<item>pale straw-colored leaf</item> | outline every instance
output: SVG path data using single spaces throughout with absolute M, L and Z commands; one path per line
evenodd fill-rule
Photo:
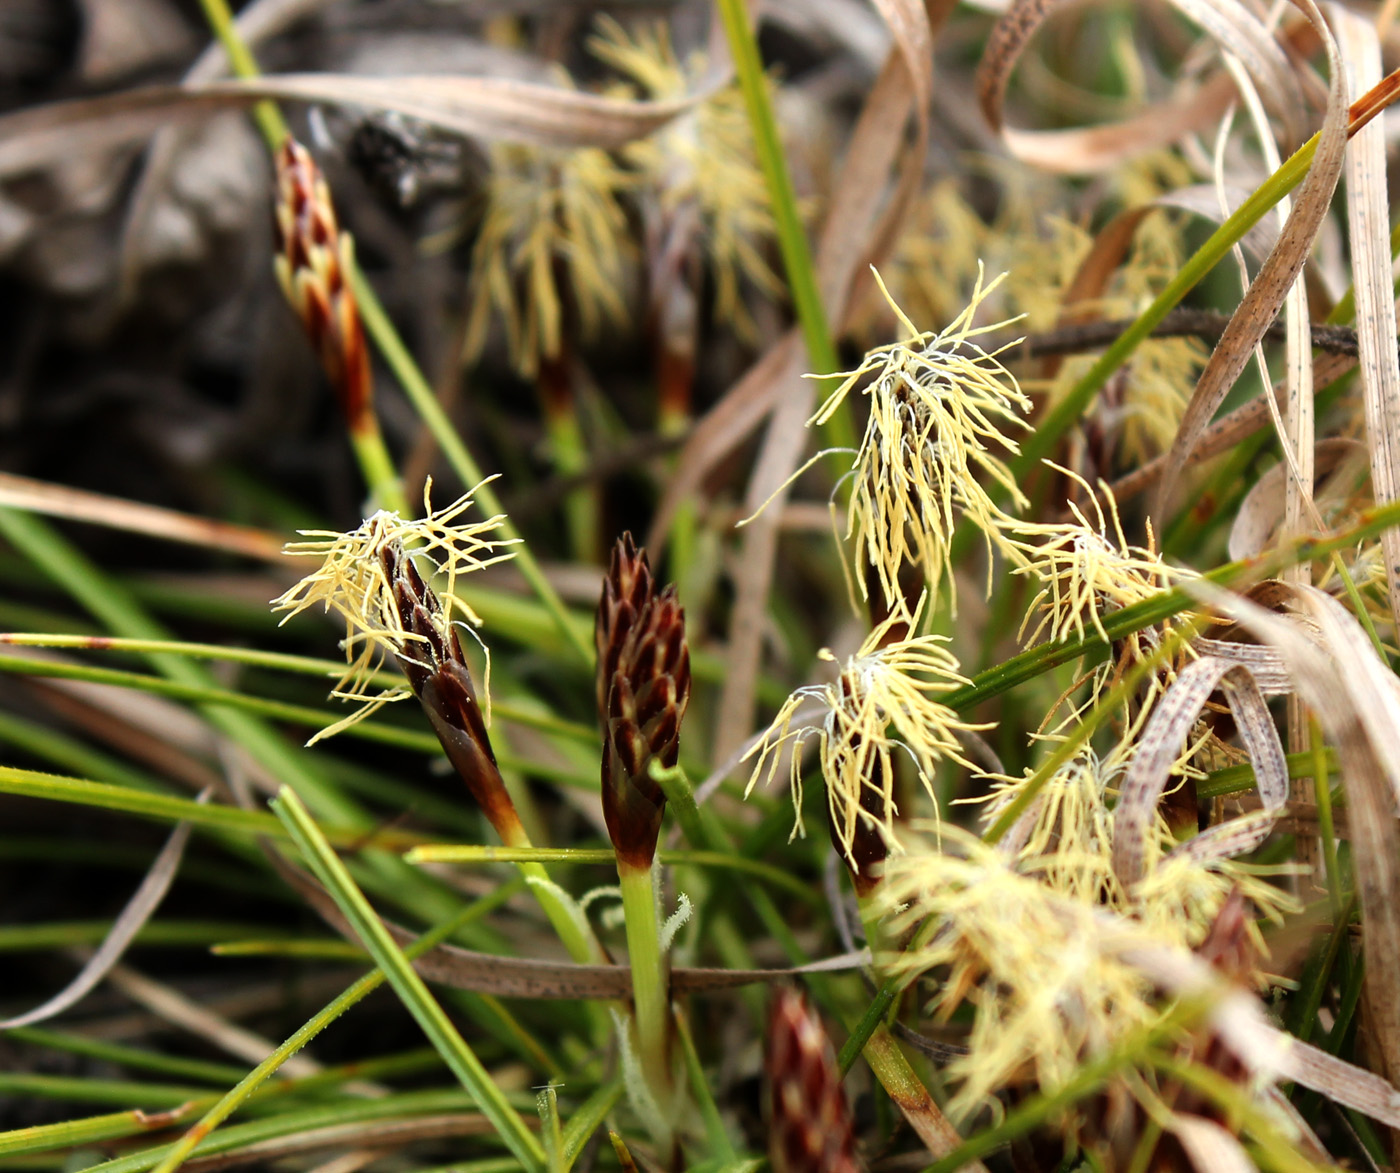
M 1176 97 L 1124 121 L 1071 130 L 1025 131 L 1005 124 L 1003 104 L 1010 75 L 1031 38 L 1060 0 L 1020 0 L 1010 6 L 988 39 L 976 78 L 977 95 L 984 117 L 1018 160 L 1056 172 L 1083 173 L 1109 169 L 1132 157 L 1173 142 L 1208 125 L 1222 112 L 1235 92 L 1232 80 L 1222 72 Z M 1218 28 L 1207 28 L 1209 34 L 1223 33 L 1225 48 L 1235 44 L 1250 45 L 1251 64 L 1263 69 L 1269 91 L 1278 92 L 1273 80 L 1279 50 L 1261 23 L 1238 4 L 1210 5 L 1220 13 Z M 1177 7 L 1196 8 L 1195 3 Z
M 136 891 L 113 923 L 102 943 L 67 986 L 40 1005 L 25 1013 L 0 1021 L 0 1031 L 25 1026 L 55 1017 L 78 1002 L 99 983 L 118 962 L 136 936 L 161 904 L 178 871 L 192 827 L 189 822 L 180 822 L 176 826 Z M 200 793 L 198 801 L 206 801 L 210 791 Z
M 495 141 L 513 141 L 553 147 L 618 147 L 648 135 L 686 111 L 724 80 L 708 74 L 691 94 L 669 101 L 636 101 L 499 78 L 426 75 L 385 78 L 323 73 L 271 75 L 252 80 L 218 81 L 186 86 L 156 86 L 35 107 L 0 117 L 0 178 L 32 171 L 70 157 L 76 151 L 112 147 L 141 139 L 162 127 L 221 109 L 245 107 L 263 99 L 344 105 L 396 112 L 444 131 Z
M 1248 491 L 1233 520 L 1228 541 L 1228 554 L 1233 561 L 1256 556 L 1264 551 L 1284 521 L 1286 464 L 1280 463 L 1267 470 Z M 1341 436 L 1322 440 L 1316 445 L 1314 467 L 1319 478 L 1330 478 L 1333 484 L 1340 482 L 1344 485 L 1353 483 L 1356 457 L 1365 458 L 1365 448 L 1356 441 Z M 1324 504 L 1319 493 L 1319 509 Z
M 1148 839 L 1159 801 L 1184 742 L 1212 693 L 1222 689 L 1254 768 L 1264 810 L 1206 831 L 1189 853 L 1198 858 L 1211 859 L 1256 847 L 1268 834 L 1273 817 L 1280 812 L 1287 797 L 1287 767 L 1283 750 L 1263 696 L 1248 669 L 1238 662 L 1210 657 L 1200 659 L 1184 668 L 1158 702 L 1139 737 L 1135 753 L 1121 783 L 1113 830 L 1113 867 L 1120 880 L 1129 888 L 1144 876 Z
M 1292 681 L 1286 664 L 1277 650 L 1263 645 L 1200 636 L 1193 641 L 1193 647 L 1202 657 L 1216 657 L 1237 662 L 1245 666 L 1265 697 L 1285 695 L 1293 691 Z
M 1377 1046 L 1389 1072 L 1400 1072 L 1400 1002 L 1392 976 L 1400 971 L 1400 828 L 1394 816 L 1400 788 L 1400 686 L 1387 665 L 1381 663 L 1361 626 L 1339 603 L 1317 588 L 1301 585 L 1292 588 L 1295 607 L 1316 623 L 1315 635 L 1239 596 L 1230 594 L 1199 580 L 1187 587 L 1257 638 L 1276 646 L 1290 666 L 1299 697 L 1310 706 L 1337 752 L 1350 816 L 1354 870 L 1362 913 L 1362 933 L 1366 953 L 1368 1005 Z
M 1191 467 L 1227 450 L 1271 423 L 1273 413 L 1265 393 L 1260 393 L 1246 403 L 1211 423 L 1203 431 L 1183 467 Z M 1162 454 L 1116 480 L 1109 486 L 1120 503 L 1149 490 L 1161 480 L 1170 464 L 1170 454 Z M 1323 354 L 1314 361 L 1314 384 L 1324 386 L 1345 374 L 1356 365 L 1356 359 L 1342 354 Z M 1280 380 L 1269 393 L 1280 410 L 1286 401 L 1286 383 Z
M 1297 0 L 1300 7 L 1322 39 L 1328 55 L 1330 82 L 1328 105 L 1312 165 L 1298 192 L 1295 205 L 1275 246 L 1240 303 L 1201 376 L 1184 415 L 1159 486 L 1154 515 L 1163 519 L 1182 469 L 1199 438 L 1250 359 L 1265 330 L 1272 323 L 1303 268 L 1325 216 L 1341 172 L 1349 118 L 1344 73 L 1335 42 L 1312 0 Z M 1298 383 L 1290 376 L 1290 388 Z M 1311 455 L 1311 439 L 1305 449 Z
M 1257 1173 L 1257 1168 L 1251 1160 L 1238 1139 L 1220 1124 L 1203 1117 L 1182 1113 L 1174 1113 L 1168 1130 L 1179 1141 L 1196 1173 Z
M 163 539 L 242 555 L 270 563 L 283 563 L 283 538 L 263 530 L 190 515 L 160 507 L 58 485 L 0 471 L 0 505 Z
M 1356 134 L 1347 151 L 1347 200 L 1362 387 L 1375 503 L 1386 504 L 1400 497 L 1400 365 L 1396 345 L 1397 325 L 1391 270 L 1385 126 L 1375 119 Z M 1334 5 L 1341 49 L 1350 71 L 1352 92 L 1359 97 L 1380 81 L 1382 65 L 1375 24 Z M 1381 535 L 1388 594 L 1392 616 L 1400 623 L 1400 531 L 1392 528 Z

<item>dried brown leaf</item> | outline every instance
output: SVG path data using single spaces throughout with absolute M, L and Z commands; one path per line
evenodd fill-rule
M 1229 557 L 1234 561 L 1255 556 L 1264 550 L 1282 522 L 1284 515 L 1284 479 L 1287 474 L 1287 465 L 1280 463 L 1267 470 L 1246 494 L 1232 523 L 1228 546 Z M 1365 450 L 1357 441 L 1338 437 L 1323 440 L 1316 445 L 1315 469 L 1320 479 L 1336 473 L 1333 480 L 1352 481 L 1351 473 L 1356 456 L 1364 459 Z
M 107 96 L 39 106 L 0 117 L 0 178 L 30 171 L 64 160 L 78 150 L 112 147 L 138 140 L 163 127 L 220 109 L 248 106 L 263 98 L 368 107 L 403 114 L 445 131 L 491 140 L 511 140 L 557 147 L 597 146 L 611 149 L 646 136 L 692 107 L 722 80 L 711 74 L 691 96 L 669 101 L 633 101 L 504 79 L 433 75 L 385 78 L 326 73 L 271 75 L 254 80 L 209 82 L 201 85 L 147 87 Z
M 1235 92 L 1232 80 L 1219 72 L 1197 88 L 1125 121 L 1073 130 L 1025 131 L 1005 125 L 1003 103 L 1012 70 L 1028 42 L 1060 0 L 1017 0 L 1005 13 L 989 37 L 976 77 L 977 97 L 985 118 L 1013 155 L 1021 161 L 1053 171 L 1071 173 L 1099 171 L 1115 167 L 1127 159 L 1172 142 L 1193 131 L 1200 130 L 1222 112 Z M 1237 5 L 1220 5 L 1232 10 L 1232 26 L 1242 27 L 1252 19 Z M 1259 43 L 1255 53 L 1265 60 L 1272 54 Z M 1252 44 L 1257 38 L 1252 32 L 1248 38 Z
M 283 563 L 282 539 L 266 531 L 194 516 L 159 507 L 66 487 L 8 473 L 0 473 L 0 506 L 21 509 L 50 516 L 62 517 L 177 542 L 239 554 L 270 563 Z
M 1122 781 L 1113 830 L 1113 867 L 1123 884 L 1129 888 L 1145 874 L 1147 840 L 1173 764 L 1180 756 L 1182 745 L 1212 693 L 1221 688 L 1251 760 L 1264 809 L 1206 830 L 1176 849 L 1201 859 L 1211 859 L 1248 850 L 1263 842 L 1288 796 L 1288 772 L 1284 752 L 1263 694 L 1246 666 L 1236 661 L 1205 656 L 1184 668 L 1159 701 L 1138 739 L 1137 749 Z
M 1214 421 L 1205 428 L 1187 460 L 1185 467 L 1193 466 L 1227 450 L 1270 423 L 1272 415 L 1266 395 L 1262 393 L 1240 407 Z M 1163 454 L 1113 482 L 1110 487 L 1115 498 L 1121 502 L 1148 490 L 1160 481 L 1169 464 L 1169 454 Z M 1314 383 L 1324 386 L 1345 374 L 1356 365 L 1356 360 L 1345 355 L 1328 354 L 1319 356 L 1314 365 Z M 1273 387 L 1271 393 L 1276 404 L 1281 406 L 1285 402 L 1286 386 L 1282 381 Z
M 1292 588 L 1294 606 L 1317 625 L 1315 634 L 1252 603 L 1199 580 L 1188 587 L 1256 637 L 1277 647 L 1291 668 L 1298 694 L 1313 710 L 1338 753 L 1351 821 L 1353 864 L 1362 912 L 1362 929 L 1366 953 L 1368 1002 L 1378 1048 L 1392 1077 L 1400 1070 L 1400 1001 L 1392 976 L 1400 970 L 1400 827 L 1394 818 L 1400 789 L 1400 683 L 1380 660 L 1358 622 L 1336 601 L 1318 589 L 1302 585 Z
M 1351 244 L 1361 378 L 1375 503 L 1386 504 L 1400 497 L 1400 362 L 1396 346 L 1397 323 L 1391 274 L 1385 131 L 1378 119 L 1359 131 L 1350 145 L 1347 160 L 1347 205 Z M 1381 77 L 1381 56 L 1375 25 L 1338 6 L 1335 10 L 1341 48 L 1351 72 L 1352 86 L 1359 96 L 1377 84 Z M 1400 532 L 1393 527 L 1380 535 L 1392 616 L 1400 623 Z
M 1240 304 L 1206 366 L 1186 410 L 1161 479 L 1154 515 L 1164 517 L 1180 474 L 1193 447 L 1247 363 L 1302 270 L 1327 211 L 1341 171 L 1348 125 L 1345 75 L 1334 40 L 1312 0 L 1299 0 L 1299 5 L 1322 38 L 1328 57 L 1330 78 L 1329 103 L 1311 168 L 1298 191 L 1296 202 L 1276 244 Z

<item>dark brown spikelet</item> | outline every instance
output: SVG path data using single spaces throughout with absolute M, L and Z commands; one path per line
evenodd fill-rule
M 658 593 L 645 552 L 638 549 L 628 533 L 616 542 L 598 606 L 595 633 L 597 648 L 597 698 L 603 734 L 602 795 L 605 818 L 619 863 L 638 868 L 651 867 L 665 804 L 664 794 L 647 772 L 653 759 L 670 768 L 678 761 L 679 732 L 690 694 L 690 667 L 683 612 L 673 585 Z
M 348 282 L 353 250 L 350 237 L 339 230 L 328 187 L 312 156 L 289 135 L 276 154 L 277 190 L 275 217 L 277 255 L 274 263 L 279 282 L 314 346 L 352 432 L 377 428 L 371 407 L 372 380 L 369 355 L 355 299 Z
M 792 987 L 779 986 L 775 991 L 770 1010 L 766 1055 L 768 1098 L 769 1155 L 775 1173 L 858 1173 L 861 1167 L 856 1155 L 853 1122 L 834 1048 L 804 993 Z
M 440 602 L 398 542 L 385 546 L 380 554 L 405 636 L 397 655 L 398 663 L 423 707 L 451 763 L 505 844 L 514 844 L 524 832 L 501 777 L 475 691 L 456 631 L 445 621 Z

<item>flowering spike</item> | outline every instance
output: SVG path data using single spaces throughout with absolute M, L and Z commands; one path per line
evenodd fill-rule
M 288 618 L 318 603 L 344 620 L 347 669 L 332 695 L 363 703 L 358 711 L 317 736 L 327 736 L 359 720 L 384 703 L 405 698 L 411 692 L 400 687 L 376 694 L 370 692 L 379 667 L 388 656 L 403 670 L 412 694 L 420 699 L 450 759 L 504 841 L 513 844 L 523 832 L 500 778 L 486 730 L 486 722 L 461 648 L 458 615 L 474 624 L 481 622 L 455 591 L 458 577 L 510 557 L 509 543 L 491 537 L 501 518 L 461 525 L 457 519 L 473 504 L 470 492 L 443 510 L 432 509 L 429 483 L 424 494 L 425 518 L 405 521 L 395 513 L 380 510 L 350 534 L 304 531 L 313 541 L 288 544 L 287 553 L 321 557 L 321 566 L 274 601 L 274 608 L 288 612 Z M 445 580 L 443 593 L 435 592 L 419 568 L 420 559 Z
M 1040 540 L 1034 545 L 1015 538 L 1026 559 L 1016 571 L 1038 579 L 1042 587 L 1025 615 L 1020 634 L 1024 633 L 1038 607 L 1042 615 L 1030 641 L 1084 638 L 1089 628 L 1109 643 L 1102 616 L 1159 594 L 1194 573 L 1167 565 L 1157 551 L 1149 526 L 1147 546 L 1130 545 L 1124 534 L 1115 498 L 1105 482 L 1099 482 L 1099 491 L 1107 505 L 1107 512 L 1082 477 L 1053 463 L 1053 467 L 1075 480 L 1087 492 L 1095 514 L 1092 524 L 1077 504 L 1069 503 L 1074 522 L 1050 524 L 1017 521 L 1013 527 L 1019 535 Z
M 765 1065 L 769 1092 L 768 1099 L 769 1151 L 774 1173 L 856 1173 L 861 1167 L 856 1157 L 853 1121 L 832 1044 L 802 991 L 779 985 L 771 1002 Z
M 354 258 L 351 237 L 339 230 L 327 183 L 308 151 L 289 135 L 276 153 L 277 193 L 275 220 L 277 254 L 273 263 L 280 284 L 316 350 L 352 433 L 378 431 L 372 408 L 372 381 L 369 354 L 354 295 L 347 282 Z
M 993 500 L 981 479 L 998 483 L 1018 508 L 1026 500 L 1000 453 L 1014 454 L 1020 450 L 1003 432 L 1003 426 L 1023 427 L 1030 402 L 993 352 L 985 351 L 975 339 L 1008 323 L 978 326 L 973 321 L 977 309 L 1002 279 L 983 285 L 980 274 L 968 306 L 940 333 L 919 332 L 890 301 L 911 336 L 900 342 L 870 350 L 808 423 L 824 425 L 866 374 L 876 375 L 865 391 L 871 400 L 868 426 L 852 467 L 854 482 L 848 514 L 848 536 L 855 536 L 856 578 L 864 595 L 866 563 L 872 568 L 888 603 L 901 597 L 900 570 L 908 563 L 921 569 L 927 589 L 935 593 L 946 579 L 954 609 L 956 594 L 949 557 L 953 532 L 964 516 L 1009 557 L 1019 560 L 1019 550 L 1003 533 L 1012 520 Z
M 741 89 L 734 83 L 714 91 L 653 134 L 628 144 L 623 154 L 642 176 L 643 190 L 653 197 L 643 205 L 649 235 L 659 238 L 657 272 L 674 263 L 673 255 L 704 256 L 714 281 L 713 309 L 716 320 L 731 323 L 744 341 L 758 342 L 758 329 L 744 296 L 749 289 L 774 302 L 785 297 L 784 285 L 765 258 L 776 232 L 767 185 L 759 165 Z M 696 53 L 683 62 L 677 57 L 665 23 L 638 23 L 630 32 L 610 16 L 600 15 L 588 44 L 592 54 L 627 79 L 628 88 L 655 102 L 685 99 L 704 83 L 705 55 Z
M 689 700 L 690 671 L 683 612 L 673 585 L 658 592 L 645 552 L 637 548 L 630 534 L 624 534 L 615 545 L 598 607 L 595 634 L 598 653 L 597 698 L 604 738 L 602 790 L 605 819 L 620 863 L 640 870 L 651 867 L 665 804 L 664 794 L 648 772 L 653 759 L 670 768 L 678 761 L 679 729 Z
M 486 208 L 471 258 L 469 285 L 470 307 L 463 350 L 465 360 L 476 361 L 484 348 L 493 312 L 504 321 L 512 364 L 524 378 L 537 375 L 541 361 L 560 357 L 568 328 L 590 338 L 605 324 L 619 325 L 626 320 L 624 257 L 628 254 L 627 217 L 618 199 L 632 181 L 605 150 L 594 148 L 563 150 L 503 142 L 492 146 Z
M 797 821 L 793 835 L 803 833 L 801 746 L 809 736 L 817 736 L 833 841 L 859 881 L 874 881 L 873 867 L 899 846 L 895 839 L 894 754 L 901 751 L 910 757 L 930 798 L 937 764 L 946 757 L 971 768 L 957 740 L 956 732 L 987 727 L 968 724 L 937 698 L 966 682 L 944 636 L 908 636 L 917 628 L 923 599 L 911 615 L 901 601 L 846 662 L 836 682 L 799 688 L 782 706 L 765 735 L 747 755 L 757 759 L 749 783 L 750 791 L 761 777 L 773 778 L 784 746 L 791 742 L 791 786 Z M 810 698 L 827 709 L 819 724 L 793 725 L 798 709 Z M 835 659 L 827 649 L 821 658 Z
M 523 841 L 524 831 L 500 773 L 474 686 L 455 630 L 444 619 L 441 604 L 397 541 L 383 546 L 380 555 L 387 581 L 391 584 L 404 640 L 394 653 L 431 723 L 451 763 L 505 844 L 517 844 Z

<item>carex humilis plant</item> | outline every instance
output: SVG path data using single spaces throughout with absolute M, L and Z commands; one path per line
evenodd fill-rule
M 1389 8 L 1173 3 L 1185 20 L 1140 5 L 1041 31 L 1049 4 L 747 6 L 740 0 L 678 0 L 654 14 L 351 0 L 283 29 L 293 6 L 200 0 L 240 81 L 222 83 L 160 28 L 182 0 L 10 1 L 0 32 L 0 288 L 28 293 L 6 317 L 0 496 L 0 623 L 64 656 L 0 655 L 0 888 L 20 894 L 0 931 L 0 1162 L 164 1173 L 236 1163 L 325 1170 L 681 1168 L 707 1173 L 876 1167 L 1028 1173 L 1292 1173 L 1393 1166 L 1400 1127 L 1399 699 L 1393 663 L 1400 595 L 1400 359 L 1395 344 L 1389 138 L 1372 118 L 1400 89 L 1381 75 Z M 97 924 L 90 895 L 149 862 L 125 913 Z M 141 262 L 121 317 L 106 312 L 105 265 L 115 251 Z M 309 867 L 342 916 L 311 919 L 326 901 L 268 864 L 259 841 Z M 379 164 L 421 199 L 392 207 L 356 178 Z M 48 526 L 39 510 L 140 532 L 140 543 Z M 51 950 L 90 946 L 90 958 L 56 996 Z M 270 190 L 241 110 L 253 102 L 276 168 Z M 452 190 L 414 178 L 448 155 L 461 162 Z M 138 155 L 137 138 L 169 110 L 184 124 Z M 630 524 L 646 541 L 619 543 L 604 577 L 602 539 Z M 261 79 L 244 34 L 290 75 Z M 267 273 L 269 194 L 283 304 Z M 171 826 L 164 847 L 125 827 L 133 819 Z M 261 601 L 277 594 L 292 622 L 275 632 Z M 778 485 L 759 526 L 732 531 Z M 177 426 L 149 389 L 179 397 Z M 140 1017 L 95 987 L 144 1000 Z M 288 592 L 296 554 L 316 568 Z

